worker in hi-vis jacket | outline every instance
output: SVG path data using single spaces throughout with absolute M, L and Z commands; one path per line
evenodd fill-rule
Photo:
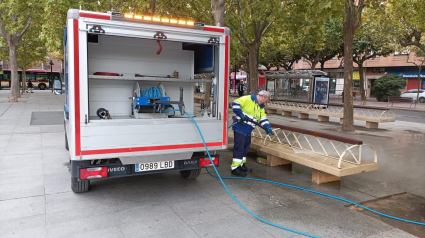
M 232 173 L 233 175 L 245 177 L 247 173 L 251 173 L 253 169 L 250 169 L 245 165 L 246 161 L 246 156 L 250 147 L 251 141 L 251 133 L 256 126 L 252 121 L 259 123 L 265 128 L 268 135 L 274 135 L 264 109 L 265 105 L 270 99 L 270 92 L 262 90 L 257 95 L 253 94 L 244 96 L 237 99 L 232 103 L 232 108 L 236 116 L 234 123 L 232 128 L 234 132 L 234 138 L 233 161 L 231 165 Z

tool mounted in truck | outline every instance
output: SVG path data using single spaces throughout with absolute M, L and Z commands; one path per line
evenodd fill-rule
M 162 105 L 177 104 L 179 108 L 181 115 L 184 115 L 185 105 L 184 107 L 183 96 L 183 87 L 180 87 L 180 101 L 173 101 L 165 100 L 161 100 L 161 98 L 152 98 L 148 99 L 148 104 L 153 106 L 154 108 L 158 105 Z
M 166 113 L 175 112 L 173 105 L 178 105 L 179 111 L 183 116 L 185 108 L 183 98 L 183 87 L 180 87 L 180 101 L 170 101 L 170 97 L 166 97 L 165 88 L 161 82 L 157 87 L 153 87 L 149 89 L 144 90 L 140 90 L 139 84 L 135 83 L 133 91 L 133 104 L 132 109 L 134 118 L 166 117 L 169 115 Z M 142 113 L 145 115 L 140 115 Z

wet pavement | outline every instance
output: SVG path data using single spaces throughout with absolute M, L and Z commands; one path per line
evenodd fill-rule
M 69 156 L 64 147 L 64 136 L 63 125 L 30 125 L 32 112 L 63 111 L 63 96 L 55 96 L 48 92 L 35 90 L 33 94 L 24 95 L 23 102 L 14 104 L 0 103 L 0 229 L 1 237 L 89 237 L 93 236 L 114 237 L 304 237 L 294 233 L 276 228 L 257 220 L 249 215 L 232 200 L 218 180 L 204 172 L 195 180 L 186 180 L 181 178 L 178 172 L 92 181 L 91 190 L 83 194 L 74 194 L 70 187 Z M 397 194 L 408 194 L 425 198 L 425 156 L 425 124 L 402 121 L 380 124 L 378 129 L 366 129 L 363 122 L 356 121 L 356 132 L 344 133 L 340 131 L 339 119 L 330 118 L 330 122 L 319 122 L 313 119 L 303 120 L 275 115 L 269 115 L 270 122 L 313 130 L 361 140 L 377 149 L 379 167 L 378 171 L 343 177 L 341 181 L 320 185 L 312 184 L 309 168 L 300 173 L 293 174 L 290 166 L 268 167 L 256 162 L 257 154 L 249 154 L 247 165 L 255 170 L 250 176 L 286 183 L 330 194 L 358 202 L 376 201 Z M 238 180 L 224 180 L 229 188 L 244 205 L 260 217 L 280 225 L 321 237 L 416 237 L 400 226 L 349 208 L 347 203 L 289 188 L 258 182 Z M 221 157 L 219 171 L 224 176 L 230 176 L 231 151 L 220 151 Z M 419 218 L 415 212 L 415 203 L 406 198 L 403 208 L 404 201 L 398 202 L 397 213 L 400 217 L 407 208 L 414 218 Z M 4 100 L 9 92 L 0 90 L 0 101 Z M 378 209 L 389 207 L 370 204 Z
M 425 223 L 425 198 L 407 193 L 402 193 L 404 194 L 395 195 L 380 199 L 379 199 L 361 204 L 367 207 L 389 215 L 398 217 L 403 219 L 407 219 L 419 222 Z M 373 217 L 399 229 L 406 231 L 421 238 L 425 238 L 425 226 L 421 226 L 404 222 L 394 220 L 394 219 L 383 217 L 376 214 L 355 206 L 351 206 L 350 209 L 356 210 Z

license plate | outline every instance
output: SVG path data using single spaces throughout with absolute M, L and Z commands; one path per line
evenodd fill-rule
M 139 172 L 150 171 L 168 169 L 173 169 L 175 165 L 174 161 L 163 161 L 161 162 L 156 162 L 140 163 L 135 165 L 135 172 Z

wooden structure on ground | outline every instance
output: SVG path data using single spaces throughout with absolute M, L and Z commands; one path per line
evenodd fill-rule
M 277 110 L 282 111 L 282 116 L 292 116 L 293 111 L 294 112 L 298 113 L 298 118 L 303 119 L 308 119 L 310 115 L 317 115 L 320 122 L 325 122 L 329 121 L 329 118 L 332 117 L 340 118 L 340 122 L 342 125 L 343 117 L 343 112 L 344 108 L 343 105 L 335 104 L 318 104 L 302 102 L 292 101 L 278 101 L 274 100 L 269 102 L 266 107 L 269 114 L 277 114 Z M 366 121 L 366 128 L 374 129 L 378 128 L 379 123 L 390 122 L 395 122 L 395 114 L 391 110 L 383 108 L 379 108 L 363 106 L 354 106 L 354 119 L 357 120 Z
M 318 184 L 336 181 L 340 180 L 341 177 L 356 174 L 378 170 L 377 156 L 375 150 L 361 141 L 318 132 L 274 124 L 271 124 L 276 136 L 267 136 L 258 129 L 255 130 L 252 135 L 251 149 L 263 152 L 267 154 L 267 166 L 275 166 L 296 163 L 312 168 L 312 182 Z M 366 154 L 373 158 L 373 161 L 366 161 L 361 159 Z M 233 139 L 233 133 L 229 133 L 229 137 Z M 368 148 L 367 152 L 362 148 Z

